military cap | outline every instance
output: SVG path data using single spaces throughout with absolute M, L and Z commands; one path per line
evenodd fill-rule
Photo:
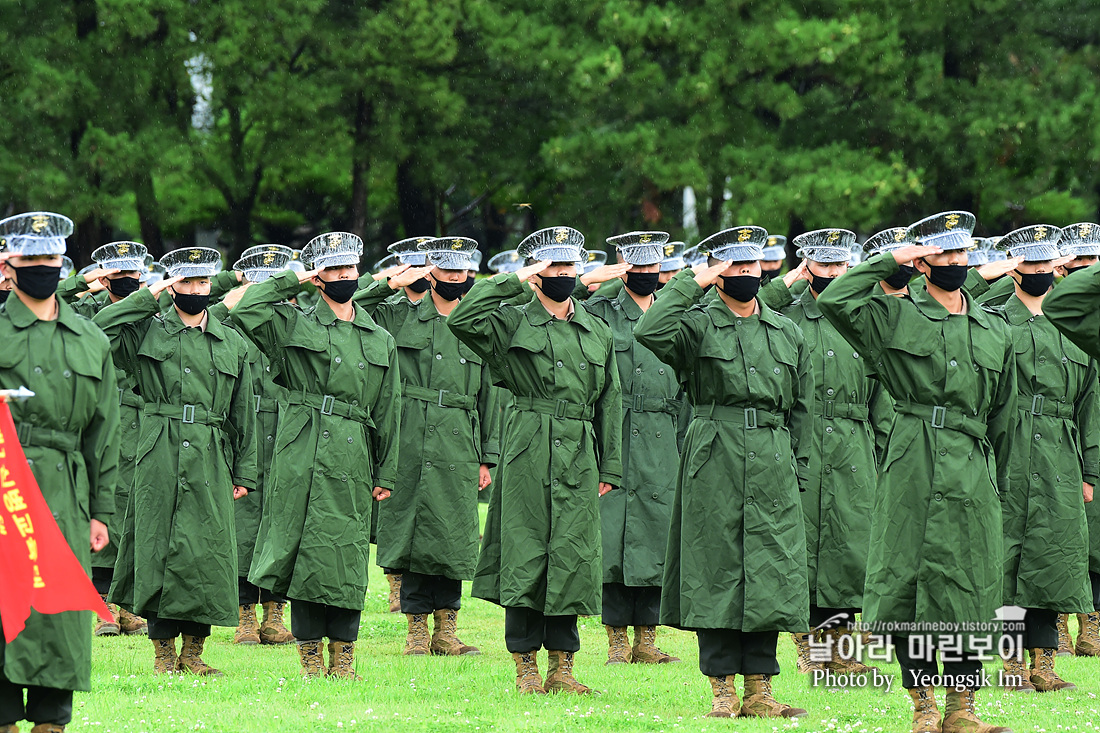
M 605 241 L 615 247 L 625 262 L 634 265 L 648 265 L 660 263 L 664 256 L 663 245 L 668 241 L 670 236 L 667 232 L 649 231 L 637 231 L 608 237 Z
M 211 277 L 221 270 L 221 255 L 217 250 L 203 247 L 188 247 L 174 250 L 164 255 L 160 260 L 166 271 L 165 276 L 169 278 L 176 277 Z
M 487 264 L 489 269 L 496 273 L 509 273 L 514 272 L 522 267 L 524 263 L 523 259 L 519 254 L 517 250 L 508 250 L 497 254 L 490 258 Z
M 68 257 L 63 255 L 61 269 L 59 275 L 60 279 L 63 280 L 69 277 L 75 269 L 75 263 Z
M 590 262 L 589 256 L 584 249 L 584 236 L 578 231 L 569 227 L 551 227 L 535 231 L 522 240 L 517 249 L 518 253 L 526 260 L 581 263 Z
M 851 247 L 850 253 L 849 266 L 853 267 L 861 263 L 864 259 L 862 246 L 857 243 Z
M 996 247 L 1003 252 L 1007 252 L 1010 257 L 1023 257 L 1025 261 L 1031 262 L 1052 260 L 1061 257 L 1061 250 L 1059 246 L 1062 230 L 1058 227 L 1050 225 L 1033 225 L 1014 230 L 997 241 Z
M 141 281 L 151 285 L 159 281 L 165 277 L 167 270 L 159 261 L 152 261 L 143 276 L 139 277 Z
M 477 251 L 478 244 L 474 239 L 463 237 L 444 237 L 427 240 L 418 245 L 419 249 L 425 253 L 427 262 L 436 267 L 446 270 L 465 270 L 476 269 L 472 260 L 472 252 Z
M 470 254 L 470 258 L 473 265 L 474 266 L 468 269 L 474 270 L 479 270 L 482 262 L 483 256 L 481 251 L 478 247 Z
M 685 243 L 680 241 L 675 242 L 669 242 L 663 245 L 663 259 L 661 260 L 660 271 L 665 272 L 675 271 L 687 268 L 684 255 Z
M 400 240 L 388 246 L 387 250 L 392 253 L 398 255 L 401 264 L 405 264 L 418 267 L 426 265 L 426 257 L 425 252 L 419 249 L 419 244 L 431 241 L 434 237 L 419 236 Z
M 9 217 L 0 221 L 0 245 L 12 255 L 23 256 L 40 256 L 63 255 L 67 249 L 65 239 L 73 233 L 74 227 L 73 222 L 63 215 L 47 212 L 30 212 Z
M 585 257 L 585 262 L 581 263 L 581 272 L 591 272 L 598 267 L 602 267 L 607 264 L 607 253 L 601 249 L 597 249 L 590 252 L 581 250 L 581 256 Z
M 916 244 L 939 247 L 943 252 L 970 249 L 972 233 L 976 225 L 976 218 L 972 213 L 961 211 L 951 211 L 937 214 L 923 219 L 909 226 L 905 235 Z
M 1060 246 L 1063 256 L 1086 257 L 1100 256 L 1100 226 L 1094 223 L 1080 222 L 1063 228 Z
M 850 262 L 852 254 L 852 247 L 857 242 L 855 233 L 844 229 L 828 228 L 808 232 L 794 237 L 793 244 L 798 248 L 797 256 L 820 263 L 829 263 Z
M 309 241 L 303 249 L 302 258 L 310 262 L 311 269 L 321 269 L 333 267 L 339 267 L 358 264 L 363 252 L 363 242 L 357 235 L 346 232 L 330 232 L 318 236 Z
M 123 271 L 141 271 L 145 269 L 145 259 L 148 253 L 146 247 L 142 244 L 130 241 L 119 241 L 104 245 L 93 251 L 91 257 L 96 266 L 106 269 L 115 269 Z
M 763 260 L 772 262 L 777 261 L 781 261 L 785 259 L 787 238 L 782 235 L 769 235 L 766 243 L 763 249 Z
M 77 276 L 82 276 L 86 275 L 99 266 L 94 262 L 92 263 L 84 267 L 77 271 Z
M 373 264 L 372 271 L 376 274 L 390 268 L 401 264 L 400 257 L 396 254 L 390 254 Z
M 291 259 L 287 266 L 289 270 L 300 273 L 306 272 L 306 267 L 304 262 L 302 259 L 302 251 L 299 249 L 293 249 L 292 252 Z
M 234 264 L 233 269 L 242 272 L 250 283 L 256 283 L 265 281 L 278 272 L 288 269 L 294 251 L 285 246 L 276 244 L 268 244 L 248 248 L 242 254 L 241 258 Z
M 987 238 L 988 247 L 987 248 L 987 254 L 988 262 L 1004 261 L 1007 257 L 1006 252 L 998 248 L 997 246 L 1002 237 L 999 236 Z
M 763 257 L 762 247 L 767 242 L 768 234 L 766 230 L 761 227 L 753 226 L 740 226 L 721 231 L 708 237 L 699 244 L 700 251 L 705 251 L 709 257 L 719 260 L 741 262 L 759 260 Z
M 696 265 L 705 263 L 707 256 L 705 252 L 701 251 L 699 245 L 696 245 L 684 250 L 683 256 L 685 263 L 688 268 L 694 267 Z
M 973 266 L 979 266 L 989 263 L 989 258 L 990 240 L 983 237 L 972 237 L 972 247 L 968 251 L 968 265 Z
M 908 245 L 913 242 L 907 237 L 907 227 L 894 227 L 879 232 L 867 239 L 863 246 L 863 250 L 867 257 L 894 250 Z

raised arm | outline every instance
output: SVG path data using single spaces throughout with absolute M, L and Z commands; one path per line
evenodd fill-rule
M 703 288 L 696 282 L 694 272 L 686 270 L 674 275 L 651 307 L 644 313 L 635 326 L 634 337 L 661 360 L 675 369 L 682 375 L 689 371 L 697 352 L 697 337 L 688 320 L 683 315 L 703 297 Z
M 1081 348 L 1095 358 L 1100 358 L 1100 284 L 1100 263 L 1065 277 L 1044 300 L 1043 311 L 1055 327 Z
M 448 316 L 447 325 L 458 338 L 482 358 L 494 369 L 502 368 L 502 359 L 522 316 L 516 308 L 508 306 L 501 307 L 503 301 L 522 295 L 526 287 L 516 273 L 479 280 Z
M 152 323 L 152 317 L 160 312 L 161 305 L 156 297 L 158 293 L 146 288 L 137 291 L 115 303 L 107 305 L 93 317 L 93 321 L 110 339 L 115 366 L 133 375 L 137 368 L 137 354 L 143 339 Z
M 297 295 L 301 278 L 312 274 L 288 271 L 277 274 L 265 281 L 247 287 L 237 303 L 231 308 L 230 315 L 234 323 L 243 331 L 272 359 L 279 355 L 281 346 L 295 327 L 301 315 L 296 308 L 283 302 Z

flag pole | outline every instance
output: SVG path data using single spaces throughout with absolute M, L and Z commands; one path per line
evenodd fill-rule
M 19 388 L 15 389 L 0 390 L 0 402 L 24 402 L 28 399 L 34 397 L 35 393 L 24 386 L 20 386 Z

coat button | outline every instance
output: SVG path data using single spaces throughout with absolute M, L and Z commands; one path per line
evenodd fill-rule
M 1063 358 L 1061 360 L 1063 364 L 1066 364 L 1068 361 L 1069 360 L 1065 357 L 1061 357 Z
M 455 471 L 456 469 L 456 465 L 454 464 L 450 464 L 449 466 L 449 470 L 451 471 Z
M 452 430 L 452 434 L 454 435 L 458 435 L 459 434 L 459 430 L 457 428 L 453 428 Z
M 628 491 L 628 496 L 632 497 L 635 496 L 635 490 L 632 489 Z
M 1035 473 L 1033 473 L 1032 476 L 1032 480 L 1034 481 L 1038 481 L 1039 479 L 1039 474 Z
M 130 426 L 132 429 L 136 429 L 138 427 L 138 423 L 136 422 L 131 422 Z
M 42 368 L 39 366 L 35 366 L 33 371 L 37 374 L 42 374 Z
M 264 369 L 268 372 L 272 371 L 271 370 L 270 366 L 268 366 Z
M 942 447 L 939 451 L 939 455 L 944 456 L 946 456 L 947 452 L 946 449 L 942 449 Z
M 778 507 L 779 505 L 779 504 L 778 500 L 773 500 L 773 507 Z
M 273 442 L 274 439 L 272 435 L 268 435 L 266 438 L 266 440 L 268 443 Z
M 860 358 L 858 352 L 853 352 L 852 356 L 854 357 L 852 358 L 858 359 Z
M 358 400 L 356 399 L 354 400 L 352 400 L 351 403 L 354 406 L 358 406 L 359 404 Z
M 750 496 L 746 498 L 746 504 L 751 506 L 754 502 L 754 498 Z
M 581 370 L 585 370 L 587 366 L 588 365 L 584 362 L 580 362 L 579 367 Z
M 461 358 L 460 356 L 460 364 L 466 364 L 466 362 L 465 358 Z
M 559 479 L 556 478 L 552 480 L 552 485 L 555 487 L 559 486 L 560 483 Z
M 659 499 L 659 494 L 657 493 L 653 493 L 651 498 L 655 500 Z
M 67 379 L 71 377 L 71 371 L 67 370 L 63 370 L 63 377 Z
M 433 425 L 429 425 L 427 429 L 429 433 L 431 433 L 435 431 L 435 426 Z
M 426 461 L 425 463 L 425 467 L 427 468 L 431 468 L 432 467 L 432 463 L 430 461 Z
M 65 470 L 64 469 L 64 463 L 60 462 L 56 465 L 56 470 L 61 471 Z
M 214 369 L 210 369 L 209 371 L 209 375 L 212 376 L 216 375 L 215 374 L 215 370 Z
M 663 368 L 659 368 L 658 372 L 660 375 L 664 375 L 665 373 L 665 369 Z
M 748 458 L 751 460 L 755 459 L 756 455 L 756 453 L 750 451 L 748 454 Z
M 1037 433 L 1034 436 L 1034 440 L 1038 441 L 1041 440 L 1041 434 Z
M 779 462 L 781 457 L 779 453 L 775 453 L 774 456 L 775 461 Z
M 963 503 L 965 507 L 967 507 L 971 506 L 971 501 L 970 499 L 966 499 Z
M 957 366 L 957 360 L 953 359 L 949 361 L 949 364 L 952 366 Z
M 341 363 L 342 363 L 342 359 L 339 355 L 334 358 L 334 362 L 338 364 Z
M 851 465 L 851 471 L 854 473 L 856 473 L 858 469 L 857 470 L 857 466 L 853 465 L 852 467 Z
M 561 360 L 557 360 L 559 361 L 556 361 L 556 366 L 557 368 L 561 368 L 564 366 L 562 361 Z
M 828 349 L 830 350 L 827 350 L 826 355 L 830 357 L 834 356 L 834 352 L 832 349 Z
M 749 371 L 750 374 L 755 374 L 756 372 L 756 368 L 754 367 L 750 367 L 748 371 Z
M 660 438 L 662 437 L 662 433 L 661 432 L 657 432 L 655 435 L 656 438 Z
M 556 447 L 560 447 L 562 443 L 563 442 L 559 439 L 555 439 L 554 443 Z
M 330 436 L 330 432 L 326 430 L 324 432 L 323 430 L 322 437 L 325 438 L 329 438 Z
M 632 435 L 634 436 L 638 436 L 639 435 L 639 431 L 637 429 L 633 429 L 632 431 Z
M 184 369 L 184 373 L 186 374 L 190 374 L 191 373 L 191 369 L 189 367 L 185 367 Z
M 358 364 L 358 368 L 361 369 L 365 369 L 365 365 L 364 362 L 359 362 Z
M 345 473 L 341 475 L 341 481 L 345 483 L 347 482 L 348 478 L 347 474 Z
M 440 360 L 443 358 L 442 355 L 443 354 L 436 354 L 435 358 L 438 360 Z M 560 367 L 560 363 L 559 361 L 559 365 Z
M 826 393 L 827 395 L 832 396 L 835 394 L 835 390 L 831 388 L 827 388 Z
M 773 373 L 778 375 L 781 372 L 780 368 L 776 367 L 774 368 L 773 369 Z
M 937 492 L 933 498 L 937 501 L 942 501 L 942 494 L 938 492 Z
M 825 432 L 830 434 L 833 432 L 833 428 L 831 426 L 827 426 L 825 430 Z
M 187 449 L 190 445 L 189 441 L 186 441 L 186 440 L 182 442 L 182 446 Z
M 353 438 L 348 436 L 347 441 L 350 444 L 354 443 L 353 442 Z
M 831 473 L 832 469 L 831 465 L 826 464 L 824 467 L 824 472 L 827 473 Z

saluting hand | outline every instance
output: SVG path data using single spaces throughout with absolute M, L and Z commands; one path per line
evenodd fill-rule
M 177 277 L 165 278 L 155 283 L 148 288 L 150 294 L 155 298 L 157 297 L 169 287 L 175 284 L 183 279 L 182 275 Z
M 372 493 L 372 497 L 377 501 L 381 501 L 386 499 L 390 497 L 391 491 L 382 487 L 374 487 Z
M 433 267 L 429 266 L 412 267 L 402 265 L 405 269 L 398 274 L 390 278 L 388 284 L 393 290 L 398 290 L 406 287 L 421 279 L 426 277 Z
M 83 275 L 86 283 L 91 284 L 100 278 L 119 273 L 122 271 L 118 269 L 96 268 Z
M 232 310 L 240 301 L 244 294 L 245 290 L 252 286 L 254 283 L 247 282 L 229 291 L 224 297 L 222 301 L 228 310 Z
M 491 477 L 489 467 L 485 464 L 481 464 L 479 470 L 479 479 L 478 490 L 481 491 L 488 487 L 491 483 Z
M 615 487 L 608 483 L 604 482 L 599 482 L 599 486 L 598 495 L 601 497 L 613 490 Z
M 899 265 L 907 263 L 915 259 L 919 259 L 929 255 L 942 253 L 942 249 L 938 247 L 927 245 L 908 245 L 894 250 L 890 253 Z
M 995 279 L 1016 269 L 1016 267 L 1024 261 L 1022 257 L 1008 259 L 1001 261 L 991 262 L 976 268 L 979 275 L 985 280 L 990 281 Z
M 789 290 L 798 280 L 811 280 L 811 276 L 807 268 L 807 260 L 802 260 L 796 268 L 790 271 L 782 278 L 785 285 Z
M 386 269 L 385 269 L 378 273 L 373 275 L 372 278 L 375 281 L 391 278 L 409 268 L 411 265 L 403 264 L 399 264 Z
M 97 553 L 109 544 L 109 536 L 107 526 L 102 522 L 94 518 L 90 520 L 90 544 L 92 553 Z
M 304 283 L 310 280 L 314 277 L 317 276 L 320 271 L 319 269 L 315 269 L 309 271 L 297 273 L 299 284 Z
M 238 500 L 245 497 L 248 493 L 248 489 L 244 487 L 235 485 L 233 488 L 233 497 L 234 501 Z
M 527 282 L 533 275 L 541 273 L 553 263 L 549 260 L 544 260 L 518 269 L 515 273 L 520 282 Z
M 1077 255 L 1069 255 L 1053 260 L 1051 264 L 1056 275 L 1060 277 L 1064 277 L 1067 275 L 1064 266 L 1075 259 Z
M 700 265 L 698 269 L 693 268 L 695 275 L 695 280 L 703 289 L 715 283 L 718 277 L 732 264 L 732 260 L 724 260 L 713 266 L 705 265 Z
M 607 264 L 599 266 L 591 271 L 580 276 L 580 282 L 589 288 L 590 291 L 594 291 L 598 285 L 608 281 L 622 276 L 631 268 L 631 263 L 619 263 L 617 264 Z

